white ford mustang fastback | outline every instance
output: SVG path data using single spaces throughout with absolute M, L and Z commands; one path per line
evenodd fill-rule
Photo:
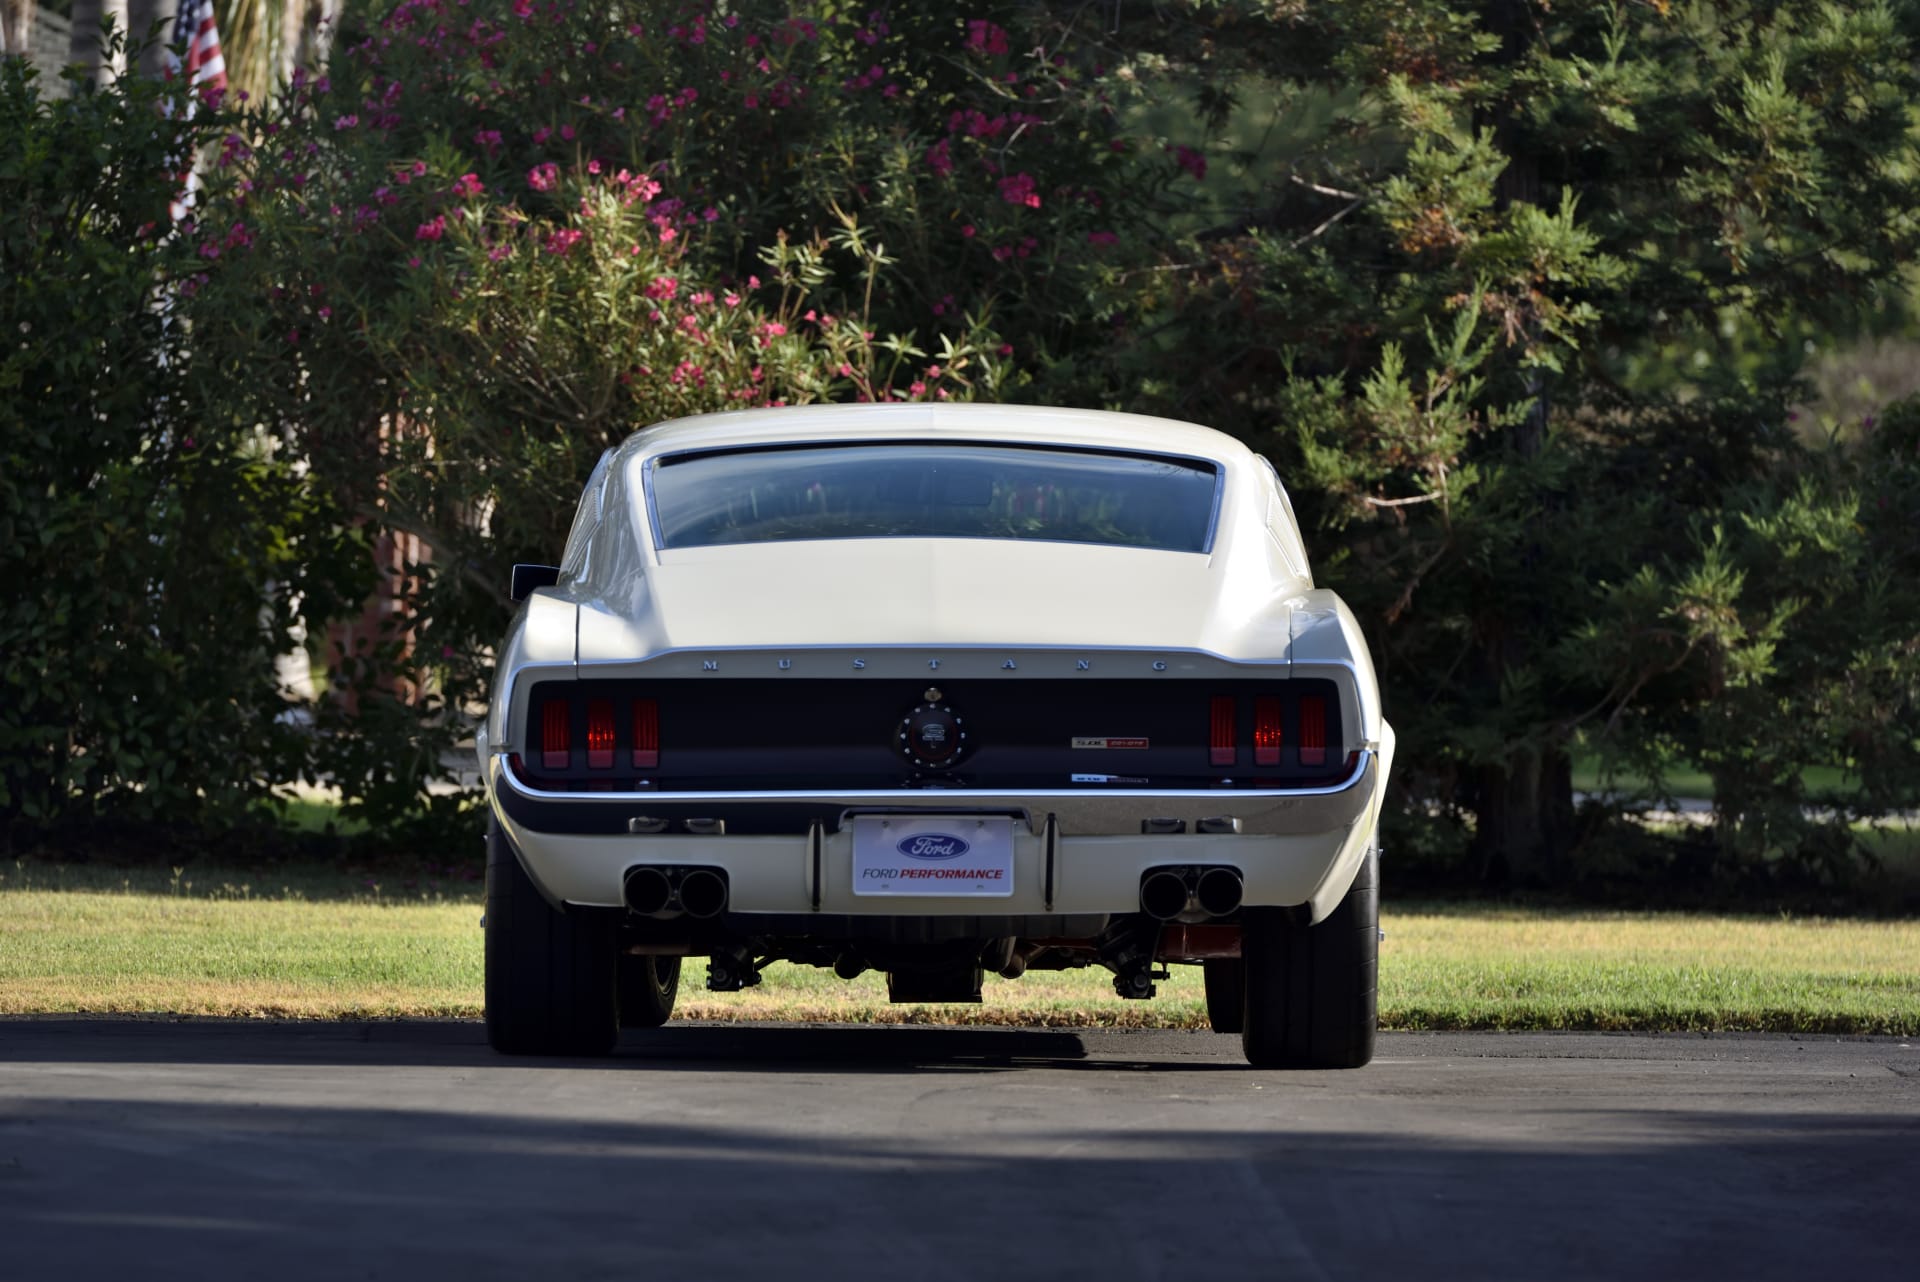
M 505 1053 L 606 1053 L 621 1026 L 656 1026 L 671 1014 L 683 956 L 708 956 L 711 990 L 750 987 L 773 960 L 885 974 L 894 1002 L 977 1002 L 984 974 L 1103 965 L 1123 997 L 1149 999 L 1168 964 L 1202 964 L 1211 1026 L 1238 1034 L 1255 1066 L 1359 1066 L 1371 1058 L 1376 1018 L 1378 816 L 1394 743 L 1359 627 L 1338 596 L 1314 587 L 1288 499 L 1270 465 L 1228 436 L 1189 424 L 1119 414 L 996 406 L 918 404 L 777 409 L 685 419 L 641 432 L 605 455 L 589 480 L 560 567 L 516 566 L 514 596 L 525 601 L 500 650 L 494 698 L 477 746 L 490 800 L 486 926 L 486 1020 L 491 1043 Z

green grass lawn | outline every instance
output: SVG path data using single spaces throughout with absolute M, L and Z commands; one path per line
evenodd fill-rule
M 289 874 L 170 873 L 15 865 L 0 874 L 0 1014 L 86 1011 L 329 1018 L 479 1015 L 481 1008 L 480 904 L 475 883 L 424 876 L 383 884 L 323 870 Z M 1385 910 L 1380 979 L 1382 1026 L 1393 1028 L 1739 1029 L 1920 1034 L 1920 921 L 1863 921 L 1392 903 Z M 991 978 L 979 1006 L 892 1006 L 878 974 L 847 983 L 812 968 L 776 964 L 758 987 L 736 995 L 704 992 L 704 962 L 689 964 L 680 1018 L 840 1020 L 1192 1027 L 1205 1025 L 1199 971 L 1176 967 L 1154 1002 L 1125 1002 L 1112 994 L 1106 971 L 1032 973 L 1016 982 Z
M 1620 794 L 1631 797 L 1652 795 L 1650 781 L 1637 774 L 1618 774 L 1609 779 L 1602 776 L 1598 755 L 1577 749 L 1573 754 L 1572 783 L 1576 792 Z M 1859 783 L 1838 766 L 1816 765 L 1805 768 L 1799 773 L 1808 796 L 1852 795 Z M 1675 767 L 1666 773 L 1665 784 L 1674 798 L 1711 799 L 1714 794 L 1712 779 L 1703 771 L 1687 767 Z

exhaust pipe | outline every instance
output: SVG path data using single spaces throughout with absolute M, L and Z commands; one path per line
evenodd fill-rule
M 1140 892 L 1141 909 L 1150 916 L 1161 921 L 1171 920 L 1186 911 L 1191 895 L 1187 882 L 1183 876 L 1171 870 L 1161 869 L 1150 873 L 1143 879 Z
M 1233 913 L 1241 906 L 1243 895 L 1243 879 L 1236 870 L 1222 867 L 1204 869 L 1198 880 L 1195 893 L 1199 907 L 1211 916 L 1223 916 Z
M 715 917 L 725 909 L 728 897 L 728 885 L 723 876 L 713 870 L 696 868 L 689 871 L 682 877 L 679 887 L 679 904 L 689 916 L 702 919 Z
M 668 910 L 673 901 L 673 887 L 665 871 L 657 867 L 639 866 L 629 870 L 624 880 L 624 898 L 630 910 L 637 914 L 651 916 L 671 915 Z

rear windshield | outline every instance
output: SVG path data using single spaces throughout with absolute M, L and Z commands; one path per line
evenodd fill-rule
M 662 548 L 802 540 L 899 537 L 1029 539 L 1195 552 L 1207 551 L 1218 485 L 1217 468 L 1202 461 L 1140 454 L 988 444 L 893 443 L 788 447 L 669 456 L 658 461 L 648 481 L 656 534 Z

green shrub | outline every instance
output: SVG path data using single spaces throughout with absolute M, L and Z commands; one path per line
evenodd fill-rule
M 275 657 L 291 649 L 297 601 L 320 602 L 337 562 L 326 504 L 245 425 L 210 415 L 196 378 L 196 356 L 175 290 L 197 263 L 194 241 L 173 233 L 169 215 L 184 157 L 222 125 L 217 113 L 188 117 L 181 94 L 132 77 L 50 98 L 24 63 L 7 59 L 0 67 L 0 397 L 0 791 L 0 821 L 44 823 L 102 813 L 183 823 L 232 817 L 261 801 L 273 782 L 299 775 L 308 747 L 275 680 Z

